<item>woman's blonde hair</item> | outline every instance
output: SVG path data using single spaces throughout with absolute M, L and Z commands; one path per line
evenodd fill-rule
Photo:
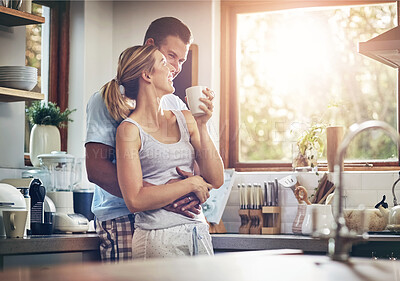
M 112 118 L 118 122 L 120 122 L 129 116 L 132 110 L 132 101 L 137 99 L 139 88 L 139 79 L 144 71 L 145 72 L 152 73 L 155 62 L 155 58 L 154 53 L 158 50 L 155 46 L 149 45 L 142 46 L 136 46 L 128 48 L 122 52 L 119 57 L 117 75 L 114 79 L 104 85 L 102 89 L 102 96 L 106 106 Z M 124 87 L 120 87 L 121 84 Z

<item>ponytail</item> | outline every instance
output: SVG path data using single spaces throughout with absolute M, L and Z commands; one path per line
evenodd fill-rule
M 102 93 L 104 101 L 108 111 L 112 118 L 118 122 L 118 123 L 127 118 L 131 112 L 132 108 L 127 98 L 120 90 L 120 86 L 115 79 L 114 79 L 104 85 L 102 89 Z
M 102 89 L 102 96 L 108 111 L 112 118 L 118 122 L 122 121 L 128 117 L 134 108 L 134 102 L 137 98 L 139 90 L 139 82 L 141 75 L 144 71 L 152 72 L 155 61 L 153 54 L 157 51 L 157 48 L 151 45 L 147 45 L 143 46 L 136 46 L 128 48 L 122 52 L 119 58 L 118 66 L 117 77 L 104 85 Z

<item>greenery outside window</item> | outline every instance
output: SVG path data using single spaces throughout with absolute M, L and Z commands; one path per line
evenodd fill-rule
M 50 15 L 50 11 L 49 7 L 36 4 L 32 4 L 32 14 L 43 16 L 45 19 L 45 24 L 26 25 L 26 49 L 25 62 L 26 66 L 31 66 L 38 69 L 38 83 L 32 91 L 44 94 L 45 98 L 43 102 L 48 102 L 49 73 L 49 43 Z M 29 153 L 29 146 L 30 132 L 33 126 L 32 126 L 29 121 L 27 117 L 25 120 L 25 153 Z M 31 100 L 30 101 L 25 102 L 26 109 L 32 105 Z
M 366 41 L 392 28 L 397 25 L 396 2 L 375 4 L 370 1 L 360 1 L 331 2 L 327 1 L 311 2 L 269 1 L 265 2 L 222 2 L 222 65 L 221 93 L 226 93 L 221 96 L 221 153 L 226 167 L 241 169 L 291 169 L 292 147 L 300 133 L 314 124 L 341 125 L 347 128 L 354 123 L 374 119 L 385 121 L 398 130 L 398 71 L 362 55 L 357 52 L 357 43 Z M 398 148 L 389 137 L 378 131 L 364 133 L 354 140 L 348 149 L 346 163 L 358 166 L 373 162 L 373 166 L 398 166 Z M 326 165 L 325 153 L 318 162 Z
M 40 66 L 40 84 L 38 84 L 39 89 L 34 89 L 45 94 L 46 100 L 57 104 L 63 113 L 68 107 L 69 67 L 69 30 L 70 16 L 69 14 L 70 0 L 62 1 L 34 0 L 33 8 L 33 12 L 43 10 L 42 16 L 46 18 L 46 23 L 40 27 L 32 27 L 32 32 L 27 30 L 27 57 L 26 61 L 27 65 L 33 64 L 36 68 Z M 67 128 L 60 128 L 61 142 L 61 150 L 66 152 L 67 146 Z M 25 152 L 29 146 L 29 138 L 30 130 L 27 124 L 25 138 Z M 29 155 L 25 154 L 25 164 L 30 165 Z M 31 44 L 32 39 L 37 43 Z M 38 39 L 39 33 L 42 38 Z M 37 59 L 41 60 L 40 64 Z M 29 107 L 29 103 L 25 106 Z

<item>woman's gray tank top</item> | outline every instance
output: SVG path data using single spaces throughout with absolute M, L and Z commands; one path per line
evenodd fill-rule
M 181 111 L 173 111 L 176 117 L 180 133 L 180 139 L 178 142 L 169 144 L 161 143 L 152 136 L 144 131 L 138 123 L 132 119 L 128 118 L 122 121 L 132 123 L 138 127 L 141 141 L 141 146 L 139 153 L 143 177 L 143 180 L 154 185 L 161 185 L 166 183 L 171 179 L 181 178 L 176 171 L 176 167 L 180 167 L 184 171 L 193 172 L 193 168 L 195 157 L 194 149 L 190 141 L 190 136 L 184 115 Z M 149 230 L 154 229 L 159 229 L 171 227 L 187 223 L 205 222 L 205 218 L 203 214 L 197 215 L 192 219 L 179 214 L 167 211 L 163 209 L 140 212 L 136 213 L 135 220 L 135 227 Z

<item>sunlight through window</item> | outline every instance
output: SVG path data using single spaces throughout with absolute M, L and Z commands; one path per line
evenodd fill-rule
M 292 162 L 292 147 L 302 130 L 316 124 L 331 125 L 342 125 L 347 128 L 354 123 L 373 119 L 382 120 L 397 128 L 397 70 L 357 53 L 357 44 L 370 39 L 396 26 L 396 3 L 364 6 L 295 9 L 270 12 L 243 14 L 237 15 L 237 89 L 239 108 L 239 162 Z M 364 134 L 349 147 L 347 159 L 390 160 L 397 160 L 397 146 L 384 135 L 374 136 L 373 141 L 364 141 L 372 137 Z M 324 162 L 326 156 L 321 154 L 319 160 Z

